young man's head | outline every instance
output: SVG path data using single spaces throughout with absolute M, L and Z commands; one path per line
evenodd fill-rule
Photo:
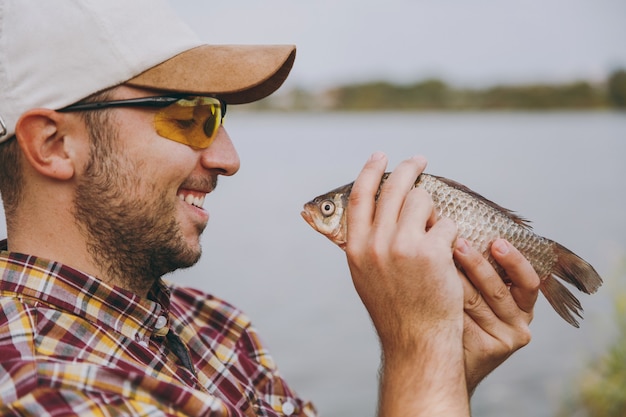
M 201 207 L 205 195 L 214 189 L 219 175 L 232 175 L 239 169 L 239 159 L 221 123 L 227 104 L 249 103 L 271 94 L 284 82 L 295 60 L 295 48 L 290 45 L 258 46 L 208 45 L 201 42 L 164 2 L 156 0 L 59 0 L 52 2 L 33 0 L 0 0 L 0 186 L 8 222 L 9 246 L 38 251 L 40 255 L 63 257 L 63 251 L 51 244 L 55 239 L 69 246 L 82 239 L 91 264 L 77 265 L 118 280 L 142 273 L 146 280 L 195 263 L 200 255 L 199 236 L 209 217 Z
M 118 85 L 125 84 L 140 88 L 218 97 L 230 104 L 246 103 L 261 99 L 279 88 L 289 73 L 295 58 L 295 47 L 291 45 L 208 45 L 201 41 L 176 15 L 164 0 L 56 0 L 52 2 L 36 0 L 0 0 L 0 115 L 0 144 L 13 138 L 18 120 L 25 111 L 35 108 L 60 109 L 90 96 Z

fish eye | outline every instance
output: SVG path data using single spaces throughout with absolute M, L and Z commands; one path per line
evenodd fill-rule
M 328 200 L 325 200 L 320 203 L 320 210 L 322 214 L 326 217 L 331 216 L 335 211 L 335 205 L 332 201 Z

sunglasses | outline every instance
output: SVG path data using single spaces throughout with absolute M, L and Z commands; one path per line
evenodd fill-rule
M 76 104 L 57 110 L 59 112 L 69 112 L 95 110 L 120 107 L 133 107 L 154 108 L 161 109 L 155 114 L 154 123 L 156 131 L 160 136 L 195 148 L 204 149 L 209 147 L 217 135 L 220 126 L 225 116 L 227 106 L 225 102 L 217 98 L 205 96 L 164 96 L 137 98 L 132 99 Z

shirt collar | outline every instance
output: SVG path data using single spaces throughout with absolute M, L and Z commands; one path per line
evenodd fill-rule
M 142 298 L 119 287 L 111 286 L 96 278 L 62 264 L 33 256 L 6 251 L 7 247 L 6 240 L 0 242 L 0 295 L 5 296 L 19 296 L 43 303 L 57 309 L 72 313 L 100 326 L 112 329 L 136 340 L 143 340 L 158 331 L 155 327 L 160 318 L 162 327 L 163 317 L 168 318 L 169 301 L 170 291 L 160 278 L 148 293 L 148 299 Z

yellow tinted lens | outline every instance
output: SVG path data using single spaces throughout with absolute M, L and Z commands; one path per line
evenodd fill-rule
M 189 99 L 181 99 L 170 105 L 160 110 L 155 116 L 154 122 L 157 133 L 162 137 L 197 148 L 208 148 L 217 134 L 222 118 L 222 112 L 220 100 L 210 97 L 198 97 Z

